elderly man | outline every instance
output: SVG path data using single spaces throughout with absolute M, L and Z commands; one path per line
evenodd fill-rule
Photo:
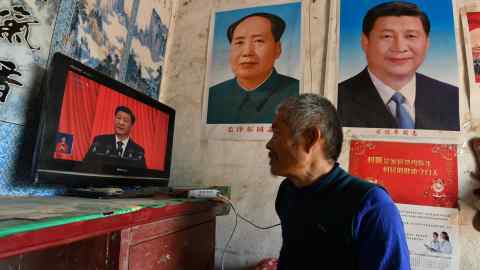
M 368 67 L 353 77 L 339 84 L 338 89 L 338 111 L 342 126 L 353 127 L 419 129 L 448 130 L 459 131 L 459 107 L 458 88 L 431 78 L 416 72 L 424 60 L 429 46 L 430 23 L 427 15 L 414 4 L 406 2 L 386 2 L 378 5 L 369 10 L 363 20 L 363 33 L 361 39 L 361 45 L 366 57 Z
M 276 200 L 276 209 L 281 222 L 283 242 L 279 259 L 278 270 L 291 269 L 360 269 L 364 270 L 397 269 L 409 269 L 409 254 L 402 222 L 397 208 L 384 189 L 350 175 L 341 168 L 336 161 L 340 154 L 343 139 L 342 130 L 333 105 L 326 99 L 314 94 L 304 94 L 297 97 L 288 98 L 279 108 L 273 123 L 273 135 L 267 145 L 269 151 L 271 174 L 287 178 L 281 183 Z
M 267 13 L 254 13 L 244 17 L 230 25 L 227 31 L 228 39 L 230 43 L 230 65 L 235 76 L 234 78 L 213 86 L 209 90 L 207 124 L 265 123 L 271 123 L 275 114 L 275 109 L 286 97 L 298 95 L 299 91 L 299 83 L 296 79 L 277 73 L 274 67 L 275 61 L 280 57 L 282 50 L 280 39 L 285 29 L 285 22 L 278 16 Z

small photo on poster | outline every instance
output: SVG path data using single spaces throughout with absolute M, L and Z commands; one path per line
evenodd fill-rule
M 223 125 L 270 124 L 273 120 L 277 106 L 288 97 L 299 95 L 302 65 L 301 60 L 301 3 L 295 2 L 277 5 L 255 7 L 215 12 L 212 18 L 212 27 L 208 59 L 209 67 L 205 92 L 204 118 L 207 125 Z M 253 130 L 257 130 L 257 126 L 253 126 Z
M 449 234 L 445 231 L 437 232 L 438 231 L 433 231 L 431 235 L 431 239 L 424 244 L 425 248 L 429 251 L 434 253 L 447 254 L 452 254 L 452 243 L 451 243 Z
M 337 106 L 341 123 L 345 127 L 460 131 L 458 69 L 452 0 L 426 1 L 415 0 L 390 2 L 383 0 L 358 1 L 354 0 L 341 0 L 340 11 L 339 52 L 339 64 Z

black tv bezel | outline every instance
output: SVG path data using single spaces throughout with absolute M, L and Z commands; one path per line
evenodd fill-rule
M 175 115 L 174 109 L 152 98 L 81 63 L 61 53 L 55 53 L 52 62 L 47 86 L 44 96 L 36 151 L 37 161 L 35 167 L 35 184 L 51 184 L 75 187 L 91 186 L 95 187 L 116 186 L 167 186 L 169 181 L 171 165 Z M 164 170 L 157 170 L 128 167 L 102 163 L 94 170 L 88 169 L 84 162 L 58 159 L 54 159 L 55 142 L 65 90 L 67 75 L 70 70 L 87 77 L 115 91 L 168 114 L 169 118 L 167 141 L 165 156 Z

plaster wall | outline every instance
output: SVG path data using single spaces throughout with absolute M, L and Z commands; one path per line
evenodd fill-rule
M 255 5 L 275 4 L 285 2 L 277 0 L 178 0 L 176 5 L 167 52 L 166 67 L 160 98 L 177 109 L 176 129 L 173 154 L 172 185 L 176 186 L 195 185 L 209 186 L 214 185 L 230 185 L 232 192 L 232 199 L 240 213 L 260 225 L 271 225 L 279 222 L 274 210 L 274 201 L 278 187 L 282 179 L 271 176 L 269 172 L 267 152 L 265 148 L 266 141 L 231 141 L 209 140 L 202 137 L 202 125 L 201 117 L 203 92 L 205 81 L 210 18 L 213 10 Z M 327 46 L 337 46 L 326 41 L 329 27 L 336 27 L 335 17 L 329 18 L 329 10 L 334 1 L 304 0 L 303 4 L 304 16 L 303 33 L 305 48 L 304 89 L 321 94 L 324 86 L 329 87 L 332 77 L 325 77 L 326 66 L 334 63 L 331 55 L 327 54 Z M 480 269 L 480 233 L 474 226 L 476 222 L 472 190 L 477 185 L 470 175 L 475 168 L 473 157 L 466 143 L 471 136 L 480 136 L 480 121 L 466 120 L 466 130 L 461 140 L 463 144 L 459 145 L 459 165 L 461 184 L 460 218 L 461 250 L 460 269 L 471 270 Z M 265 231 L 260 231 L 241 221 L 230 245 L 226 250 L 225 269 L 245 269 L 259 261 L 261 258 L 278 256 L 281 243 L 280 227 Z M 233 227 L 234 215 L 219 217 L 217 225 L 217 266 L 226 241 Z M 459 64 L 465 68 L 465 54 L 461 46 L 461 60 Z M 457 9 L 456 14 L 457 31 L 461 25 Z M 463 4 L 476 1 L 456 1 L 457 8 Z M 460 80 L 466 80 L 466 75 Z M 464 111 L 469 111 L 465 106 Z

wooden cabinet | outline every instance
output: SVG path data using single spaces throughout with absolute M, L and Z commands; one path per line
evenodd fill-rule
M 215 204 L 208 202 L 185 202 L 158 208 L 147 207 L 132 212 L 84 221 L 74 222 L 25 232 L 17 233 L 0 238 L 0 269 L 100 269 L 143 270 L 153 269 L 172 270 L 184 269 L 201 270 L 214 269 L 215 235 Z
M 111 240 L 119 237 L 119 233 L 111 233 L 103 235 L 73 242 L 68 244 L 43 249 L 35 250 L 17 255 L 8 257 L 0 260 L 0 269 L 4 270 L 41 270 L 45 269 L 52 270 L 64 270 L 107 269 L 118 269 L 118 264 L 112 258 Z
M 209 214 L 196 214 L 188 217 L 176 217 L 133 227 L 122 231 L 120 254 L 120 269 L 125 270 L 151 270 L 155 269 L 170 270 L 186 269 L 205 270 L 210 270 L 214 268 L 215 228 L 215 222 Z

